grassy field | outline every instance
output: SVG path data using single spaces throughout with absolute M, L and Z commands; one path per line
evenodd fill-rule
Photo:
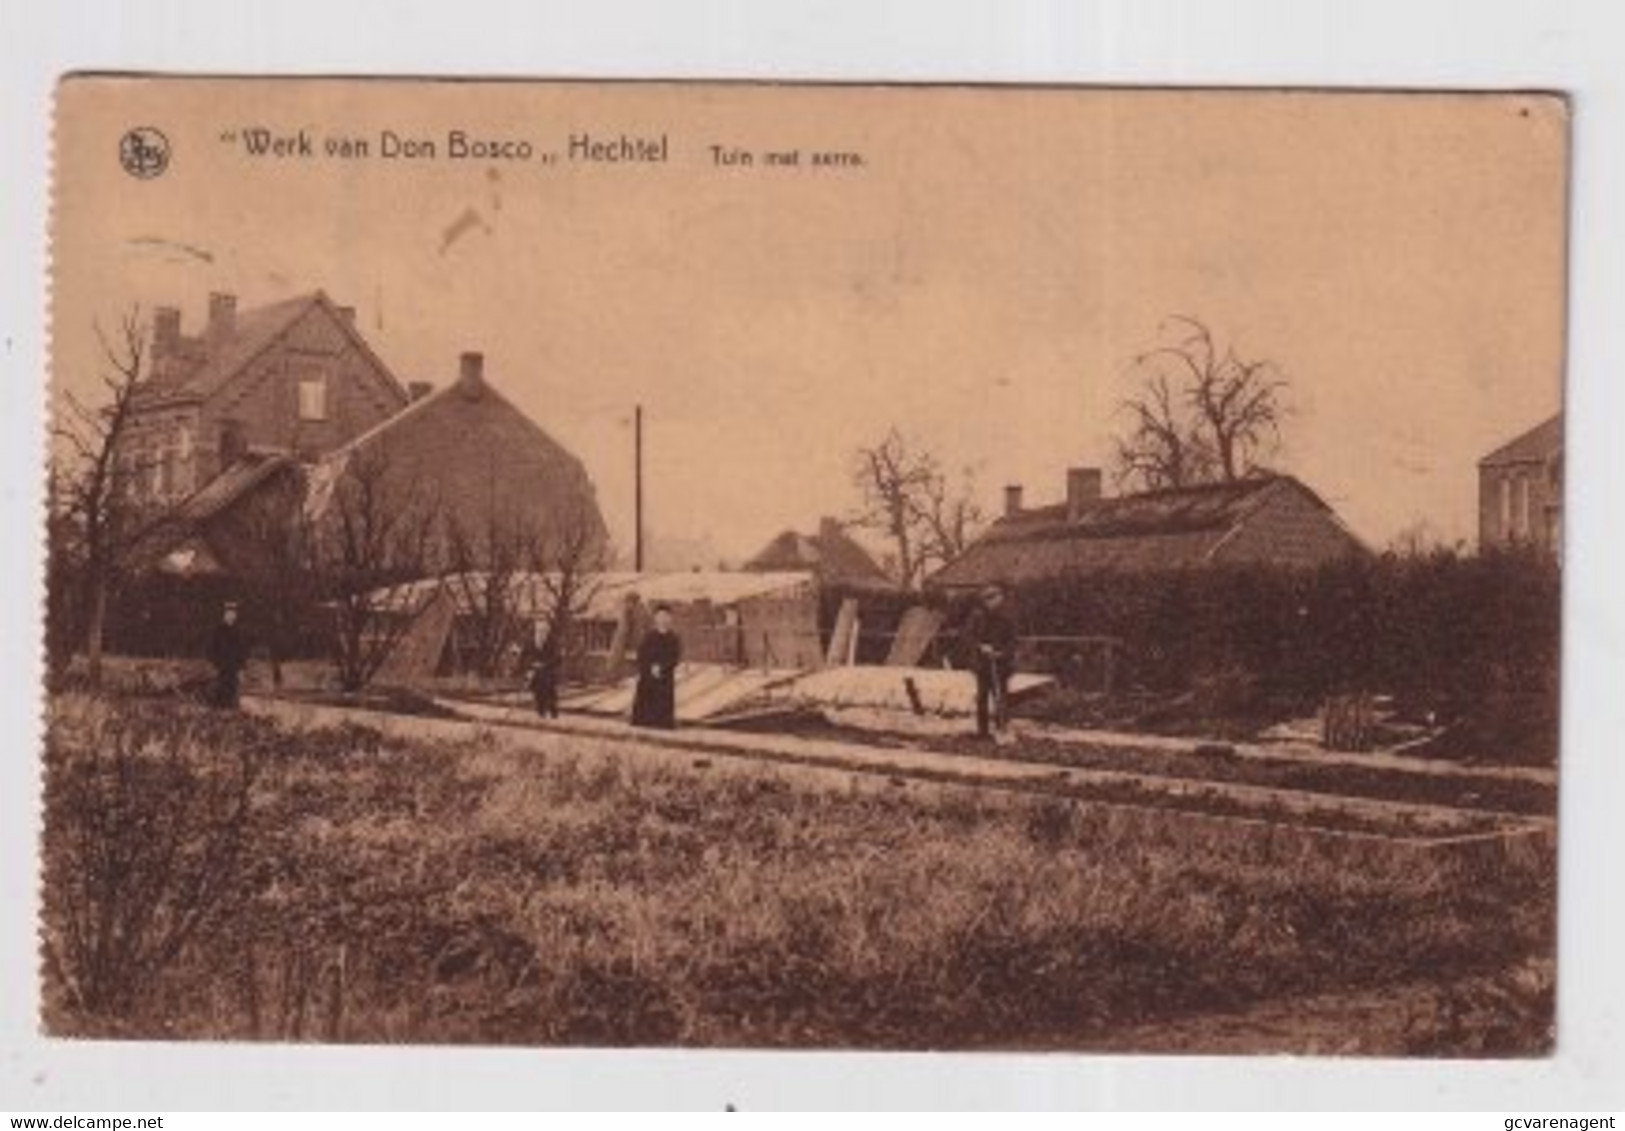
M 1248 868 L 1211 842 L 1149 844 L 1121 832 L 1109 807 L 987 799 L 956 790 L 896 792 L 811 784 L 784 770 L 723 767 L 690 753 L 529 755 L 470 744 L 389 743 L 362 727 L 287 734 L 266 723 L 153 700 L 58 696 L 51 706 L 46 782 L 44 1024 L 54 1035 L 394 1042 L 918 1048 L 1228 1048 L 1220 1020 L 1313 1002 L 1313 1024 L 1245 1047 L 1318 1049 L 1316 1032 L 1342 1032 L 1340 1052 L 1535 1055 L 1551 1047 L 1554 879 L 1355 874 L 1345 867 Z M 1360 1002 L 1340 1024 L 1338 1001 Z

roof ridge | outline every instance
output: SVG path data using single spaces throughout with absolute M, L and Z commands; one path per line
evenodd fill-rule
M 212 352 L 205 352 L 198 363 L 176 389 L 208 398 L 229 384 L 234 377 L 263 355 L 285 335 L 309 307 L 323 297 L 320 290 L 309 294 L 295 296 L 239 311 L 235 316 L 238 321 L 264 318 L 276 311 L 281 317 L 281 308 L 286 308 L 286 317 L 264 334 L 263 340 L 249 348 L 242 357 L 231 360 L 230 366 L 215 374 L 210 371 L 227 364 Z M 198 381 L 206 374 L 212 375 L 211 388 L 201 388 Z M 226 341 L 231 342 L 246 337 L 235 327 Z M 202 336 L 194 336 L 195 340 L 207 342 L 207 332 Z
M 318 464 L 338 463 L 410 417 L 420 414 L 426 407 L 454 394 L 460 395 L 461 382 L 455 380 L 407 403 L 395 412 L 322 456 Z M 490 397 L 517 417 L 543 440 L 575 465 L 591 484 L 592 480 L 584 464 L 577 455 L 546 430 L 498 389 L 488 378 L 482 378 L 480 393 L 482 397 Z

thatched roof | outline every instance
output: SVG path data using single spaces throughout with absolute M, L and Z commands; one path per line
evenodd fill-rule
M 1147 572 L 1212 565 L 1220 551 L 1253 517 L 1279 500 L 1296 495 L 1296 511 L 1333 526 L 1351 546 L 1358 545 L 1325 502 L 1309 488 L 1291 476 L 1276 475 L 1094 500 L 1071 511 L 1066 504 L 1027 509 L 1000 519 L 962 555 L 927 580 L 931 587 L 963 588 L 995 583 L 1015 584 L 1060 576 L 1101 572 Z

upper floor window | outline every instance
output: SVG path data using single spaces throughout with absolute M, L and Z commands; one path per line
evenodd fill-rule
M 179 486 L 177 471 L 177 452 L 175 448 L 166 445 L 159 451 L 156 462 L 155 494 L 159 499 L 167 500 L 178 494 Z
M 308 422 L 325 421 L 328 415 L 327 395 L 328 391 L 326 378 L 318 375 L 301 378 L 298 383 L 298 398 L 299 420 Z

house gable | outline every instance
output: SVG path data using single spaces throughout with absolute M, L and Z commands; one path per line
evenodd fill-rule
M 441 515 L 440 552 L 449 556 L 454 533 L 480 554 L 489 535 L 523 531 L 544 539 L 581 531 L 601 547 L 608 539 L 592 482 L 581 462 L 489 384 L 467 354 L 459 381 L 421 399 L 332 453 L 318 470 L 310 506 L 319 515 L 331 506 L 333 492 L 346 475 L 375 474 L 400 505 L 428 507 Z
M 1294 568 L 1310 568 L 1366 552 L 1365 547 L 1320 498 L 1295 480 L 1283 478 L 1275 481 L 1270 490 L 1257 497 L 1248 510 L 1210 551 L 1209 560 L 1214 564 L 1264 564 Z
M 1480 460 L 1480 467 L 1503 466 L 1517 464 L 1540 464 L 1561 453 L 1563 446 L 1563 417 L 1560 413 L 1502 445 Z
M 237 313 L 233 296 L 212 295 L 209 322 L 198 335 L 181 335 L 179 313 L 170 307 L 155 313 L 150 369 L 138 396 L 130 446 L 153 471 L 153 487 L 162 494 L 184 494 L 207 483 L 250 448 L 275 449 L 314 459 L 403 408 L 408 398 L 403 388 L 356 330 L 352 311 L 337 307 L 320 291 Z M 184 463 L 173 475 L 167 464 Z
M 242 445 L 274 448 L 313 458 L 334 449 L 403 409 L 407 397 L 393 376 L 361 341 L 345 318 L 319 295 L 235 371 L 219 379 L 203 396 L 200 418 L 204 449 L 215 453 L 220 467 L 227 462 L 220 450 L 226 435 L 234 429 Z M 302 387 L 308 382 L 317 386 L 316 396 L 308 399 Z
M 742 566 L 747 571 L 808 570 L 816 572 L 823 583 L 890 588 L 895 584 L 861 545 L 851 538 L 837 520 L 826 518 L 821 521 L 817 535 L 805 535 L 793 530 L 784 530 Z
M 1479 538 L 1481 550 L 1519 545 L 1532 546 L 1555 555 L 1561 551 L 1564 478 L 1564 439 L 1562 414 L 1557 415 L 1501 446 L 1479 461 Z

